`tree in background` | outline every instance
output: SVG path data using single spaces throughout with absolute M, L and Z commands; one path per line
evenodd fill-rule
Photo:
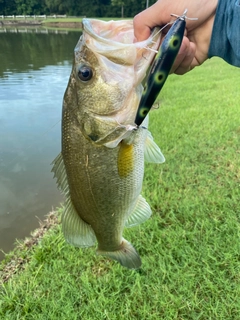
M 111 0 L 112 7 L 113 6 L 117 6 L 121 7 L 121 16 L 123 19 L 124 15 L 124 4 L 125 6 L 124 0 Z
M 5 7 L 5 0 L 0 0 L 0 12 L 3 13 L 4 13 Z
M 132 17 L 141 11 L 145 9 L 147 4 L 151 5 L 156 1 L 152 0 L 0 0 L 0 15 L 23 15 L 56 14 L 66 14 L 72 16 L 101 17 Z
M 15 0 L 16 7 L 17 11 L 17 14 L 22 15 L 39 15 L 44 13 L 44 0 Z
M 15 0 L 0 0 L 0 7 L 1 9 L 0 14 L 8 15 L 12 15 L 16 14 L 16 5 Z

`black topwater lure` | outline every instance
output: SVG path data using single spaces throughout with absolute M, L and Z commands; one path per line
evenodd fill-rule
M 135 124 L 138 126 L 142 123 L 145 118 L 150 110 L 159 93 L 163 86 L 168 76 L 180 48 L 184 34 L 185 27 L 186 23 L 185 19 L 187 10 L 185 10 L 182 16 L 177 17 L 177 20 L 173 24 L 167 33 L 162 43 L 151 68 L 149 74 L 147 81 L 145 85 L 138 109 L 135 120 Z

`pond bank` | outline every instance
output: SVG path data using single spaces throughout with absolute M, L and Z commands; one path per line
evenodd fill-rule
M 65 21 L 67 22 L 62 21 L 50 22 L 39 20 L 0 20 L 0 27 L 17 27 L 22 26 L 26 27 L 41 26 L 59 28 L 64 28 L 62 27 L 69 28 L 82 28 L 82 23 L 79 21 Z
M 0 26 L 3 27 L 21 26 L 40 26 L 42 25 L 42 21 L 36 20 L 0 20 Z
M 52 228 L 60 223 L 59 215 L 59 211 L 52 211 L 46 215 L 46 219 L 43 221 L 39 221 L 39 227 L 33 231 L 29 237 L 27 237 L 23 240 L 17 240 L 15 248 L 10 252 L 6 254 L 6 256 L 2 262 L 0 262 L 0 285 L 8 281 L 12 276 L 20 271 L 24 270 L 26 265 L 29 261 L 30 257 L 29 253 L 34 247 L 38 245 L 43 236 Z

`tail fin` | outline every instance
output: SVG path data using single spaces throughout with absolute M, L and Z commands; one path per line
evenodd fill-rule
M 141 260 L 137 252 L 133 246 L 127 241 L 124 238 L 123 240 L 119 249 L 120 250 L 112 251 L 107 251 L 97 250 L 98 255 L 99 254 L 107 257 L 118 262 L 123 266 L 130 269 L 136 269 L 140 268 L 141 264 Z

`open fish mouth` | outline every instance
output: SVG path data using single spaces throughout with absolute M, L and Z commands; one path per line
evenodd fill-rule
M 98 80 L 98 87 L 105 87 L 105 102 L 88 104 L 86 112 L 81 116 L 84 117 L 83 133 L 96 143 L 104 144 L 110 148 L 114 147 L 135 128 L 134 121 L 139 103 L 143 90 L 142 82 L 155 55 L 160 41 L 160 36 L 158 29 L 154 29 L 151 36 L 147 40 L 140 42 L 135 42 L 133 24 L 133 20 L 115 21 L 111 21 L 107 22 L 94 19 L 83 19 L 83 34 L 75 49 L 75 61 L 79 61 L 79 56 L 88 63 L 87 58 L 87 54 L 92 54 L 96 60 L 95 65 L 91 66 L 94 76 L 99 75 Z M 99 95 L 104 94 L 99 91 Z M 91 81 L 88 85 L 91 86 Z
M 108 21 L 108 22 L 92 19 L 83 19 L 82 21 L 84 33 L 83 40 L 88 48 L 98 57 L 100 56 L 108 59 L 116 64 L 130 66 L 130 65 L 134 66 L 135 86 L 142 82 L 145 76 L 146 72 L 158 49 L 161 37 L 157 28 L 154 29 L 150 37 L 146 40 L 139 42 L 135 42 L 133 24 L 133 20 Z

